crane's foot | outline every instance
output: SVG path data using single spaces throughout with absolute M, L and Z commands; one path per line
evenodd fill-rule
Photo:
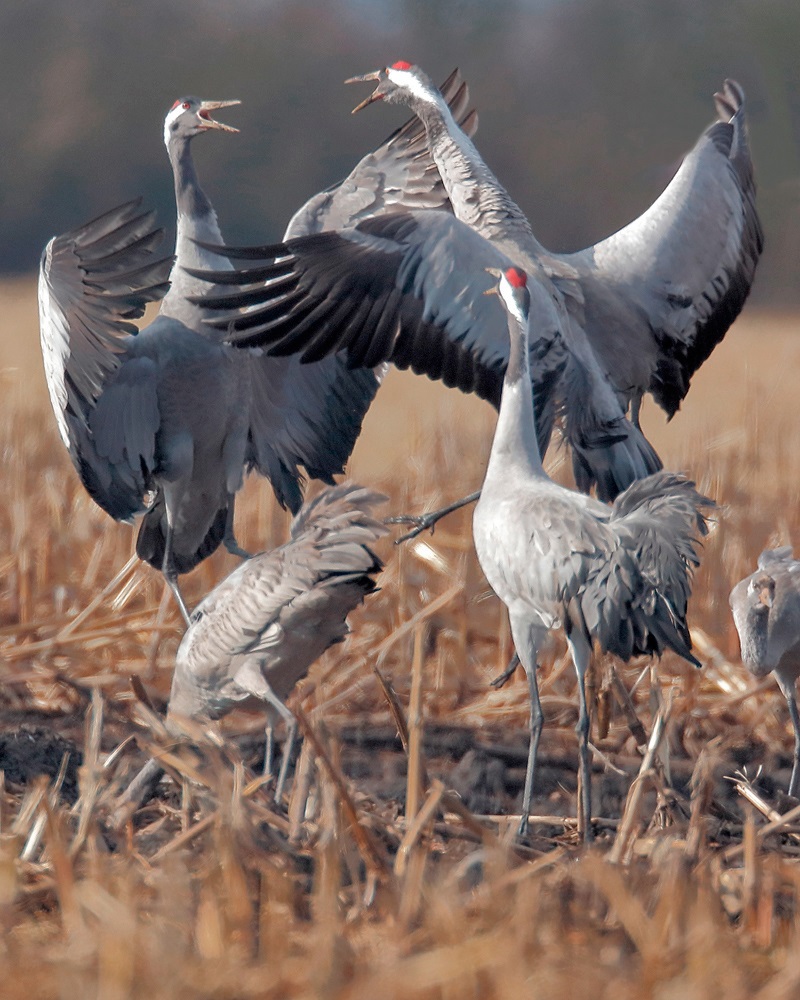
M 464 498 L 437 510 L 421 515 L 399 515 L 384 519 L 384 524 L 411 524 L 415 526 L 411 530 L 394 541 L 396 545 L 415 538 L 424 531 L 429 530 L 433 533 L 436 523 L 447 515 L 465 506 L 478 500 L 480 496 L 480 490 Z
M 515 652 L 510 661 L 508 666 L 502 673 L 490 681 L 490 686 L 495 689 L 501 689 L 513 675 L 520 664 L 519 656 Z
M 252 554 L 240 547 L 234 537 L 229 538 L 223 538 L 223 543 L 227 551 L 233 555 L 244 560 L 252 558 Z

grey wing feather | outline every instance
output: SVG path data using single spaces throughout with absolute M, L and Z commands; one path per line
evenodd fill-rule
M 314 196 L 299 209 L 291 219 L 284 235 L 284 239 L 352 226 L 365 218 L 391 211 L 426 209 L 450 209 L 450 203 L 437 169 L 430 156 L 422 123 L 415 115 L 397 130 L 374 151 L 364 156 L 345 180 Z M 454 70 L 442 86 L 441 91 L 457 121 L 468 135 L 474 134 L 478 123 L 476 111 L 466 111 L 470 94 L 458 70 Z
M 596 639 L 602 648 L 627 660 L 636 654 L 659 654 L 668 647 L 695 664 L 685 617 L 691 585 L 691 569 L 697 564 L 696 539 L 707 531 L 703 511 L 714 506 L 712 501 L 700 495 L 690 481 L 671 473 L 660 473 L 631 485 L 610 509 L 590 499 L 567 494 L 549 498 L 537 510 L 535 522 L 545 524 L 547 531 L 537 531 L 531 551 L 549 575 L 539 580 L 528 571 L 537 591 L 533 596 L 536 605 L 547 609 L 555 581 L 557 596 L 551 611 L 555 617 L 560 606 L 566 608 L 565 630 L 579 629 Z
M 207 273 L 208 280 L 247 286 L 241 292 L 203 299 L 206 308 L 228 311 L 210 323 L 226 330 L 228 339 L 237 346 L 264 345 L 275 354 L 299 354 L 303 361 L 315 361 L 329 353 L 345 350 L 352 365 L 370 367 L 386 361 L 480 396 L 499 406 L 509 347 L 507 326 L 502 311 L 475 288 L 473 278 L 489 267 L 506 269 L 512 262 L 472 229 L 443 211 L 391 214 L 366 220 L 352 230 L 303 237 L 270 247 L 226 250 L 232 257 L 278 258 L 263 266 L 232 272 Z M 558 315 L 548 294 L 537 296 L 530 349 L 540 447 L 545 451 L 555 413 L 554 393 L 567 358 Z
M 615 528 L 619 538 L 635 553 L 636 564 L 644 581 L 653 588 L 652 606 L 649 611 L 648 627 L 652 630 L 658 624 L 660 641 L 664 641 L 672 626 L 686 644 L 686 651 L 676 650 L 685 656 L 691 645 L 684 621 L 691 589 L 691 572 L 698 563 L 697 544 L 707 532 L 708 513 L 717 507 L 714 501 L 700 493 L 693 482 L 682 476 L 668 472 L 662 472 L 635 483 L 616 500 L 612 508 L 610 526 Z
M 172 257 L 158 258 L 154 252 L 162 237 L 162 230 L 153 230 L 153 213 L 140 213 L 140 201 L 133 201 L 49 242 L 43 254 L 39 278 L 40 333 L 47 384 L 59 432 L 84 483 L 94 499 L 115 518 L 126 518 L 141 509 L 141 471 L 127 467 L 120 476 L 95 449 L 91 428 L 93 411 L 107 386 L 113 381 L 127 354 L 126 340 L 138 331 L 132 321 L 141 317 L 148 302 L 160 299 L 167 290 Z M 146 384 L 139 398 L 139 411 L 149 425 L 152 421 L 153 393 Z
M 669 186 L 645 213 L 622 230 L 588 250 L 563 257 L 590 279 L 585 282 L 587 321 L 592 343 L 611 372 L 614 358 L 605 357 L 602 330 L 591 324 L 592 280 L 622 291 L 638 309 L 642 337 L 651 329 L 658 347 L 649 391 L 671 417 L 688 390 L 691 377 L 712 352 L 742 308 L 749 293 L 763 245 L 763 232 L 755 205 L 755 186 L 747 136 L 743 90 L 729 79 L 715 101 L 720 119 L 708 128 L 685 159 Z
M 251 408 L 247 459 L 248 465 L 269 478 L 279 502 L 296 513 L 302 502 L 301 477 L 297 467 L 302 464 L 310 477 L 332 484 L 334 475 L 343 472 L 360 432 L 363 419 L 379 387 L 379 377 L 370 369 L 352 370 L 346 359 L 339 355 L 324 358 L 313 364 L 302 364 L 299 358 L 272 357 L 258 350 L 243 359 L 243 376 L 251 380 Z

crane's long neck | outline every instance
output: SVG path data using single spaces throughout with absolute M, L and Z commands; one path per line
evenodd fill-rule
M 230 262 L 198 246 L 195 240 L 222 245 L 223 240 L 215 211 L 200 184 L 191 153 L 191 139 L 186 137 L 172 139 L 167 148 L 173 172 L 177 210 L 176 259 L 170 277 L 171 287 L 162 303 L 161 312 L 187 322 L 187 317 L 199 316 L 200 310 L 186 301 L 188 295 L 204 295 L 211 287 L 206 283 L 190 276 L 182 268 L 187 267 L 218 270 L 231 268 Z
M 525 476 L 550 481 L 543 468 L 536 435 L 532 386 L 528 352 L 528 340 L 527 323 L 523 325 L 517 317 L 509 313 L 510 354 L 503 385 L 501 404 L 486 475 L 485 484 L 490 488 L 493 482 L 503 485 L 516 470 Z
M 474 144 L 458 125 L 445 101 L 438 92 L 431 92 L 424 99 L 416 96 L 409 103 L 425 127 L 429 150 L 442 178 L 456 217 L 492 241 L 508 243 L 512 249 L 531 250 L 536 243 L 528 220 L 483 160 Z

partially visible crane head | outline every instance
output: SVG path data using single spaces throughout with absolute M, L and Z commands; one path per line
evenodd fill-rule
M 530 293 L 527 286 L 527 273 L 520 268 L 511 266 L 505 270 L 494 268 L 486 268 L 486 272 L 498 279 L 497 284 L 486 290 L 485 295 L 497 294 L 503 301 L 508 309 L 523 327 L 527 324 L 530 305 Z
M 167 146 L 175 138 L 189 138 L 209 130 L 216 130 L 233 133 L 238 133 L 238 129 L 213 119 L 209 112 L 222 108 L 241 104 L 239 100 L 214 101 L 202 100 L 197 97 L 187 96 L 176 100 L 166 116 L 164 126 L 164 141 Z
M 762 570 L 758 571 L 739 583 L 731 592 L 729 600 L 740 641 L 742 660 L 754 676 L 761 677 L 768 675 L 777 665 L 777 658 L 769 654 L 770 614 L 775 596 L 775 580 L 770 574 Z
M 346 80 L 346 83 L 377 81 L 377 86 L 371 95 L 353 109 L 353 115 L 375 101 L 384 100 L 389 103 L 408 104 L 413 105 L 414 100 L 430 103 L 436 103 L 439 92 L 431 80 L 419 67 L 404 61 L 399 61 L 382 69 Z

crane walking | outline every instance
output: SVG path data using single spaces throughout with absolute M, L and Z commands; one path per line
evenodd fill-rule
M 348 632 L 347 617 L 376 588 L 374 577 L 384 566 L 371 547 L 388 529 L 373 517 L 372 510 L 387 497 L 354 484 L 345 483 L 328 488 L 303 506 L 292 522 L 289 541 L 277 548 L 254 556 L 240 565 L 195 607 L 177 653 L 166 722 L 176 715 L 194 719 L 218 719 L 239 704 L 256 698 L 267 710 L 265 771 L 272 769 L 273 723 L 283 718 L 288 732 L 274 797 L 280 801 L 296 731 L 296 721 L 284 701 L 299 680 L 307 675 L 309 668 L 330 646 L 343 640 Z M 128 803 L 137 803 L 162 773 L 157 760 L 151 760 L 136 776 L 117 806 L 119 812 Z
M 43 255 L 39 283 L 40 329 L 46 376 L 60 435 L 87 491 L 103 510 L 119 521 L 144 513 L 136 545 L 140 557 L 163 572 L 187 621 L 189 617 L 176 581 L 224 542 L 233 553 L 242 554 L 233 531 L 234 500 L 246 470 L 254 469 L 269 479 L 279 502 L 296 513 L 302 502 L 302 472 L 331 484 L 349 457 L 383 373 L 368 369 L 352 370 L 344 357 L 328 357 L 315 364 L 233 350 L 203 321 L 206 314 L 191 298 L 205 288 L 185 268 L 230 267 L 226 259 L 205 250 L 201 242 L 223 242 L 216 215 L 198 180 L 190 148 L 193 137 L 211 131 L 238 131 L 211 118 L 210 111 L 238 103 L 186 97 L 175 101 L 164 122 L 164 137 L 173 171 L 178 217 L 175 261 L 154 256 L 162 233 L 153 229 L 153 217 L 132 202 L 49 242 Z M 448 199 L 414 118 L 359 162 L 344 182 L 311 198 L 293 217 L 286 234 L 310 233 L 331 225 L 349 225 L 362 218 L 399 208 L 448 209 Z M 456 71 L 442 86 L 456 117 L 469 133 L 477 127 L 476 115 L 467 109 L 468 90 Z M 158 317 L 140 332 L 131 321 L 142 316 L 146 303 L 163 298 Z M 149 508 L 143 499 L 148 491 L 155 495 Z
M 537 442 L 529 383 L 527 343 L 534 299 L 540 309 L 553 302 L 546 287 L 528 281 L 525 272 L 513 266 L 502 272 L 491 269 L 499 281 L 486 292 L 499 294 L 507 312 L 510 352 L 498 420 L 481 494 L 474 513 L 473 528 L 476 551 L 487 580 L 508 609 L 513 640 L 528 679 L 530 696 L 530 742 L 519 834 L 526 833 L 543 719 L 536 675 L 538 654 L 550 630 L 563 627 L 578 680 L 580 712 L 577 726 L 581 797 L 579 812 L 584 840 L 591 839 L 591 784 L 588 742 L 589 722 L 584 683 L 594 643 L 626 661 L 637 654 L 660 654 L 668 647 L 697 667 L 685 618 L 698 537 L 707 531 L 705 511 L 716 506 L 685 477 L 662 471 L 633 484 L 610 506 L 554 483 L 544 471 Z
M 729 600 L 740 641 L 742 660 L 754 677 L 761 678 L 773 672 L 787 704 L 794 734 L 793 765 L 788 794 L 796 798 L 800 796 L 800 715 L 798 711 L 795 685 L 800 672 L 800 560 L 794 559 L 791 545 L 774 550 L 764 550 L 759 557 L 757 569 L 733 588 Z

